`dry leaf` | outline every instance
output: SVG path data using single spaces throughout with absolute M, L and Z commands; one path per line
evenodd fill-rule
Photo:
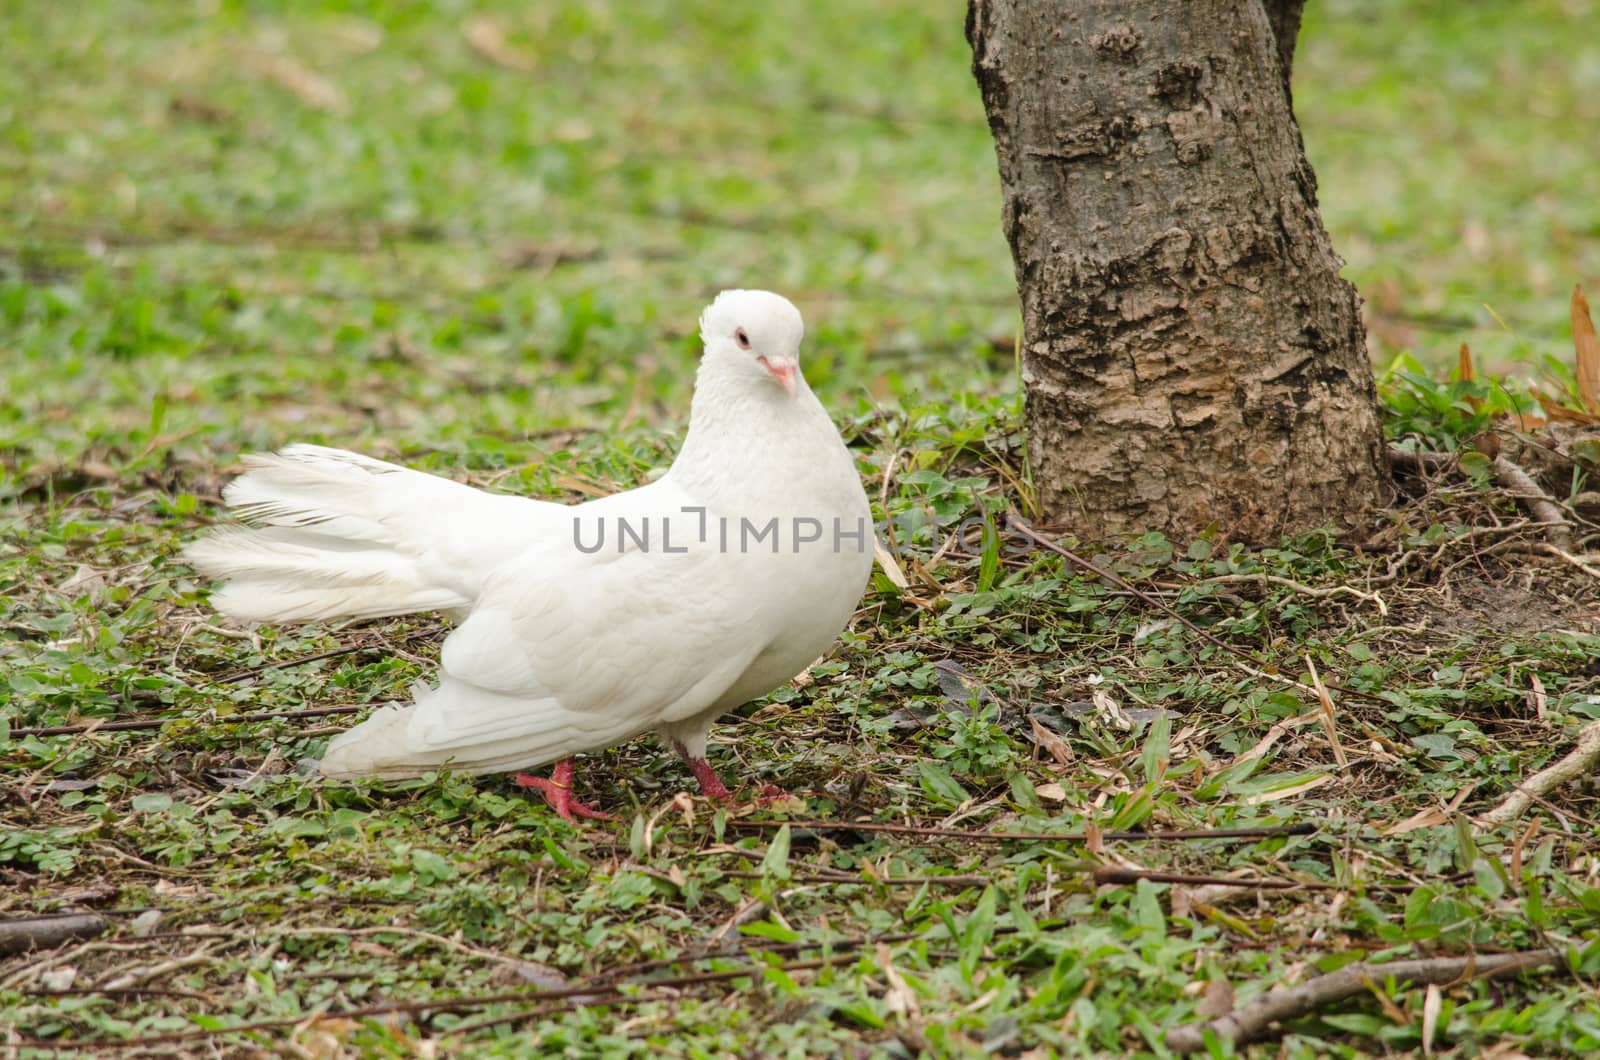
M 1490 1044 L 1477 1054 L 1478 1060 L 1532 1060 L 1531 1056 L 1521 1050 L 1517 1043 L 1507 1041 Z
M 194 97 L 180 96 L 169 100 L 169 112 L 175 116 L 214 125 L 224 125 L 232 120 L 231 112 L 211 102 Z
M 897 589 L 904 590 L 909 587 L 909 582 L 894 554 L 886 549 L 881 542 L 874 540 L 874 556 L 879 566 L 889 580 Z
M 1568 408 L 1557 399 L 1549 397 L 1536 387 L 1530 387 L 1530 391 L 1545 412 L 1549 422 L 1571 423 L 1583 425 L 1600 425 L 1600 416 Z M 1535 418 L 1524 417 L 1524 424 L 1542 425 Z
M 148 909 L 138 915 L 131 923 L 132 934 L 136 937 L 148 937 L 157 931 L 165 918 L 165 913 L 159 909 Z
M 1401 1009 L 1382 989 L 1372 989 L 1371 995 L 1389 1020 L 1397 1026 L 1409 1028 L 1411 1021 L 1405 1010 Z
M 1320 702 L 1322 710 L 1321 721 L 1335 760 L 1340 767 L 1348 766 L 1348 759 L 1336 730 L 1334 704 L 1311 658 L 1308 654 L 1305 658 L 1315 690 Z
M 1260 758 L 1289 730 L 1320 719 L 1322 712 L 1318 709 L 1299 716 L 1282 720 L 1274 724 L 1256 745 L 1236 756 L 1230 765 L 1234 765 Z
M 1117 701 L 1102 688 L 1092 685 L 1091 696 L 1094 709 L 1103 722 L 1123 732 L 1131 731 L 1134 724 Z
M 1576 379 L 1580 403 L 1589 413 L 1600 414 L 1600 338 L 1597 334 L 1590 312 L 1590 308 L 1580 285 L 1575 285 L 1571 300 L 1571 318 L 1576 360 Z
M 513 48 L 506 42 L 503 31 L 497 19 L 487 15 L 479 15 L 468 20 L 463 28 L 463 35 L 470 46 L 491 63 L 521 73 L 530 73 L 534 68 L 534 62 L 530 57 Z
M 1040 724 L 1038 720 L 1030 715 L 1029 720 L 1032 739 L 1036 746 L 1045 750 L 1060 765 L 1070 765 L 1073 760 L 1073 753 L 1065 740 L 1060 736 Z M 1058 787 L 1060 785 L 1046 785 Z
M 679 810 L 686 828 L 694 828 L 696 818 L 693 797 L 686 792 L 680 792 L 672 799 L 672 805 Z
M 921 1017 L 920 1007 L 917 997 L 892 963 L 891 953 L 887 945 L 880 942 L 875 946 L 881 969 L 889 986 L 885 996 L 885 1002 L 890 1011 L 905 1017 L 912 1021 L 920 1021 Z
M 1434 827 L 1447 823 L 1449 818 L 1443 811 L 1437 808 L 1428 808 L 1417 813 L 1382 830 L 1381 835 L 1392 836 L 1404 834 L 1425 828 Z
M 1051 782 L 1036 786 L 1035 791 L 1039 799 L 1055 802 L 1063 802 L 1066 797 L 1065 789 L 1058 783 Z
M 533 985 L 543 990 L 560 990 L 570 986 L 570 981 L 564 973 L 557 969 L 539 962 L 524 960 L 508 960 L 496 967 L 491 979 L 504 983 Z
M 1224 978 L 1208 980 L 1205 986 L 1202 999 L 1196 1008 L 1196 1015 L 1209 1019 L 1219 1018 L 1232 1012 L 1234 1007 L 1234 991 L 1229 981 Z
M 1321 774 L 1305 781 L 1282 788 L 1247 795 L 1240 801 L 1245 805 L 1253 805 L 1290 798 L 1303 794 L 1329 783 L 1335 779 L 1332 774 Z
M 159 879 L 153 889 L 157 895 L 167 898 L 192 898 L 204 893 L 202 888 L 198 885 L 173 883 L 165 879 Z
M 554 484 L 563 489 L 595 497 L 607 496 L 611 492 L 604 488 L 568 475 L 561 475 L 554 478 Z
M 381 46 L 385 37 L 384 29 L 376 23 L 355 17 L 347 17 L 333 24 L 330 28 L 330 35 L 352 52 L 358 54 L 370 53 Z
M 1541 819 L 1536 816 L 1531 818 L 1527 827 L 1513 843 L 1510 854 L 1509 864 L 1510 876 L 1513 888 L 1520 892 L 1523 882 L 1524 854 L 1527 844 L 1534 839 L 1541 827 Z
M 69 965 L 48 970 L 42 973 L 39 977 L 40 984 L 47 990 L 54 991 L 65 991 L 71 988 L 78 975 L 76 967 Z
M 1083 829 L 1084 835 L 1084 846 L 1087 853 L 1098 859 L 1104 855 L 1104 843 L 1102 830 L 1097 821 L 1091 817 L 1085 824 Z
M 1431 1056 L 1433 1043 L 1442 1006 L 1442 992 L 1437 984 L 1430 983 L 1426 988 L 1423 1009 L 1421 1041 L 1421 1048 L 1425 1057 Z
M 107 585 L 104 574 L 86 565 L 79 565 L 73 574 L 59 585 L 59 591 L 72 597 L 87 596 L 96 601 Z
M 335 83 L 293 59 L 282 56 L 273 56 L 261 61 L 262 73 L 289 91 L 305 106 L 340 115 L 347 114 L 349 109 L 345 94 Z
M 1458 357 L 1458 380 L 1470 382 L 1475 380 L 1475 371 L 1471 353 L 1468 344 L 1464 342 L 1459 346 Z M 1469 406 L 1475 411 L 1481 407 L 1482 401 L 1475 397 L 1469 395 L 1466 399 Z
M 357 1055 L 346 1040 L 362 1028 L 362 1022 L 339 1016 L 326 1016 L 314 1018 L 296 1027 L 293 1033 L 292 1044 L 296 1047 L 293 1054 L 318 1060 L 340 1060 Z M 393 1035 L 413 1047 L 410 1051 L 413 1055 L 425 1055 L 427 1050 L 415 1047 L 420 1045 L 402 1030 L 408 1020 L 404 1015 L 391 1013 L 375 1017 L 373 1021 L 388 1028 Z
M 1461 787 L 1443 808 L 1429 808 L 1418 812 L 1407 818 L 1384 829 L 1381 834 L 1388 836 L 1399 835 L 1424 828 L 1433 827 L 1449 823 L 1461 806 L 1476 788 L 1478 782 L 1472 782 Z

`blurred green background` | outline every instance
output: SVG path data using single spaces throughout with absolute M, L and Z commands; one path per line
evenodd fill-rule
M 994 155 L 968 65 L 961 4 L 908 2 L 781 4 L 646 2 L 415 4 L 224 2 L 62 4 L 20 0 L 0 16 L 0 349 L 4 349 L 0 446 L 11 480 L 66 463 L 102 460 L 121 470 L 170 446 L 219 455 L 307 436 L 381 448 L 513 444 L 560 425 L 676 424 L 684 414 L 697 310 L 722 286 L 769 286 L 789 293 L 809 316 L 808 374 L 841 415 L 880 402 L 1010 388 L 1015 294 L 1001 231 Z M 1294 89 L 1329 228 L 1367 302 L 1375 359 L 1406 350 L 1439 365 L 1469 340 L 1483 365 L 1505 369 L 1571 351 L 1565 301 L 1575 280 L 1600 284 L 1600 37 L 1593 0 L 1506 2 L 1312 0 L 1302 37 Z

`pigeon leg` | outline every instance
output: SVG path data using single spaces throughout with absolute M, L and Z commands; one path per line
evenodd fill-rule
M 726 803 L 734 801 L 734 795 L 723 783 L 718 775 L 707 759 L 690 755 L 686 747 L 680 742 L 675 744 L 676 750 L 683 759 L 699 783 L 703 795 L 712 801 Z
M 571 823 L 576 824 L 579 817 L 600 820 L 614 820 L 612 815 L 594 809 L 577 800 L 573 795 L 574 762 L 570 757 L 557 762 L 549 779 L 526 774 L 517 774 L 514 779 L 520 787 L 539 789 L 550 807 L 561 817 Z

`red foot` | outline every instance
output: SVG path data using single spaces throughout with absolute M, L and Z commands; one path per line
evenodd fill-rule
M 526 774 L 517 774 L 513 780 L 521 787 L 538 789 L 542 793 L 548 805 L 561 817 L 571 823 L 576 824 L 578 818 L 601 820 L 614 820 L 612 815 L 592 808 L 577 800 L 572 793 L 575 768 L 571 758 L 557 762 L 549 779 Z
M 774 784 L 769 783 L 764 785 L 760 793 L 755 800 L 758 805 L 769 805 L 792 797 L 789 793 Z
M 734 795 L 723 783 L 709 762 L 703 758 L 691 758 L 685 754 L 684 759 L 699 783 L 703 794 L 713 801 L 726 803 L 734 801 Z
M 737 801 L 735 794 L 729 790 L 706 759 L 690 757 L 682 745 L 676 748 L 699 783 L 703 795 L 714 802 L 731 803 Z M 768 783 L 752 801 L 758 805 L 768 805 L 789 797 L 783 790 Z

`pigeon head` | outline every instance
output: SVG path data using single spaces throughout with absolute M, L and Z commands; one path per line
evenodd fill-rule
M 731 290 L 722 292 L 701 315 L 700 326 L 706 361 L 739 378 L 746 377 L 761 384 L 779 386 L 792 398 L 796 395 L 799 376 L 798 353 L 804 330 L 802 319 L 795 306 L 780 295 L 760 290 Z

